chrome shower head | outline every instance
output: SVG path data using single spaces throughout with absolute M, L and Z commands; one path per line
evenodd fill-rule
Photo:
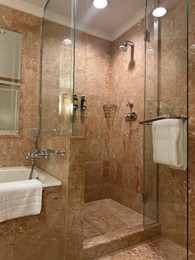
M 127 46 L 124 44 L 123 44 L 119 46 L 119 49 L 123 52 L 127 52 Z
M 127 52 L 128 46 L 134 47 L 134 43 L 131 41 L 126 41 L 121 45 L 120 44 L 119 49 L 123 52 Z

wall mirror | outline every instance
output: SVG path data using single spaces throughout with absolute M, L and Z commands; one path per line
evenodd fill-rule
M 19 107 L 20 85 L 21 61 L 21 56 L 22 36 L 20 33 L 14 32 L 6 29 L 0 28 L 0 134 L 18 134 L 19 130 Z

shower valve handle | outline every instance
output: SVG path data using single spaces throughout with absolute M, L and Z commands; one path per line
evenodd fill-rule
M 132 108 L 134 104 L 133 103 L 132 101 L 128 101 L 126 104 L 126 106 L 130 106 L 128 107 Z

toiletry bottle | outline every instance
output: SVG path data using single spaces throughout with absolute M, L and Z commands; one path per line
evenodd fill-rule
M 86 110 L 86 100 L 85 96 L 82 96 L 81 99 L 81 110 Z
M 76 109 L 78 108 L 78 98 L 76 94 L 75 93 L 73 100 L 73 108 Z
M 67 93 L 63 93 L 62 96 L 62 105 L 67 105 L 67 100 L 68 96 Z

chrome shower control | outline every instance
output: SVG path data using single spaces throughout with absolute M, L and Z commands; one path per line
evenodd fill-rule
M 128 107 L 133 108 L 134 103 L 132 101 L 128 101 L 126 104 L 126 106 L 130 106 Z
M 135 121 L 137 119 L 137 115 L 136 112 L 131 112 L 133 113 L 129 113 L 125 114 L 125 120 L 126 122 Z

